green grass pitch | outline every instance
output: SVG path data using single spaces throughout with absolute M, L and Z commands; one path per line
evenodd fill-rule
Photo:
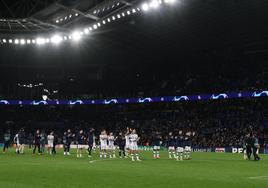
M 167 159 L 167 152 L 161 152 L 161 159 L 152 159 L 151 152 L 142 152 L 140 155 L 142 162 L 133 162 L 128 159 L 110 159 L 100 161 L 96 153 L 91 160 L 85 156 L 77 160 L 74 149 L 71 156 L 63 156 L 61 152 L 55 156 L 43 155 L 45 156 L 32 155 L 30 151 L 26 151 L 25 155 L 16 155 L 14 151 L 10 151 L 6 154 L 0 154 L 0 188 L 118 188 L 122 187 L 127 188 L 164 188 L 191 188 L 195 187 L 202 188 L 252 188 L 256 187 L 261 188 L 268 188 L 268 156 L 262 155 L 262 160 L 258 162 L 243 160 L 241 154 L 209 153 L 192 153 L 193 160 L 187 161 L 176 161 Z

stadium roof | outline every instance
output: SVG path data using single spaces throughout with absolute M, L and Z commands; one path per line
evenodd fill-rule
M 102 27 L 98 31 L 81 42 L 80 47 L 88 51 L 92 50 L 96 56 L 111 53 L 120 55 L 137 56 L 152 58 L 157 54 L 167 57 L 180 53 L 197 51 L 239 47 L 260 46 L 261 50 L 266 49 L 268 37 L 268 1 L 262 0 L 247 0 L 229 1 L 207 0 L 177 0 L 176 5 L 168 7 L 162 7 L 157 10 L 145 12 L 138 14 Z M 139 5 L 145 1 L 137 0 L 68 0 L 70 1 L 62 0 L 0 0 L 0 7 L 1 16 L 0 27 L 0 37 L 13 36 L 37 35 L 57 32 L 68 33 L 76 29 L 95 22 L 117 12 L 128 8 L 134 5 Z

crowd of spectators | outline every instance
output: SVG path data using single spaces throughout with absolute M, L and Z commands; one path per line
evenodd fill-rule
M 252 133 L 256 133 L 262 146 L 268 146 L 268 102 L 266 98 L 259 99 L 246 99 L 199 102 L 162 103 L 154 104 L 113 105 L 79 106 L 4 106 L 0 107 L 1 121 L 0 136 L 1 140 L 5 131 L 9 128 L 14 136 L 19 129 L 23 127 L 27 134 L 31 135 L 27 138 L 32 138 L 32 136 L 37 129 L 43 130 L 47 132 L 54 131 L 58 136 L 60 142 L 63 132 L 70 128 L 74 133 L 81 129 L 86 131 L 90 128 L 94 128 L 97 139 L 101 129 L 105 129 L 109 132 L 113 132 L 117 134 L 121 131 L 125 131 L 127 127 L 136 128 L 141 138 L 140 145 L 150 145 L 152 142 L 152 136 L 154 131 L 159 131 L 162 136 L 162 144 L 166 145 L 168 133 L 172 132 L 176 135 L 188 135 L 191 137 L 192 145 L 198 147 L 214 147 L 243 146 L 245 134 Z

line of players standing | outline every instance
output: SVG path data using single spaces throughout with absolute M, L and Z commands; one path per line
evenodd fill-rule
M 126 133 L 120 132 L 116 137 L 111 131 L 108 135 L 104 129 L 101 133 L 99 137 L 100 145 L 100 157 L 101 159 L 109 157 L 111 158 L 115 158 L 116 144 L 119 150 L 119 158 L 125 158 L 130 157 L 132 161 L 140 161 L 138 150 L 138 145 L 139 137 L 135 129 L 127 128 Z M 73 142 L 77 145 L 77 157 L 82 157 L 82 151 L 86 142 L 88 146 L 88 156 L 91 157 L 91 155 L 95 139 L 94 134 L 94 130 L 92 127 L 86 134 L 82 129 L 75 135 L 69 128 L 63 135 L 62 140 L 64 155 L 70 155 L 70 147 Z M 191 144 L 190 137 L 186 135 L 174 135 L 170 131 L 168 138 L 168 142 L 167 144 L 169 156 L 170 159 L 183 160 L 189 160 L 191 151 Z M 32 146 L 33 144 L 33 154 L 35 154 L 37 149 L 38 154 L 45 154 L 45 146 L 47 143 L 49 155 L 56 154 L 56 146 L 58 143 L 58 139 L 56 135 L 52 132 L 47 136 L 44 131 L 37 130 L 34 136 Z M 14 137 L 14 142 L 16 145 L 16 151 L 19 155 L 24 153 L 24 147 L 26 143 L 26 138 L 25 133 L 22 128 Z M 153 158 L 160 158 L 160 149 L 162 138 L 160 132 L 155 131 L 152 136 L 153 154 Z M 9 147 L 11 138 L 10 140 L 11 135 L 9 129 L 4 135 L 4 146 L 3 153 Z

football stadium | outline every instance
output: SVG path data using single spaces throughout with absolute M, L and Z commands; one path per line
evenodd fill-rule
M 238 188 L 268 188 L 268 0 L 70 0 L 0 0 L 0 188 L 120 188 L 178 188 Z

